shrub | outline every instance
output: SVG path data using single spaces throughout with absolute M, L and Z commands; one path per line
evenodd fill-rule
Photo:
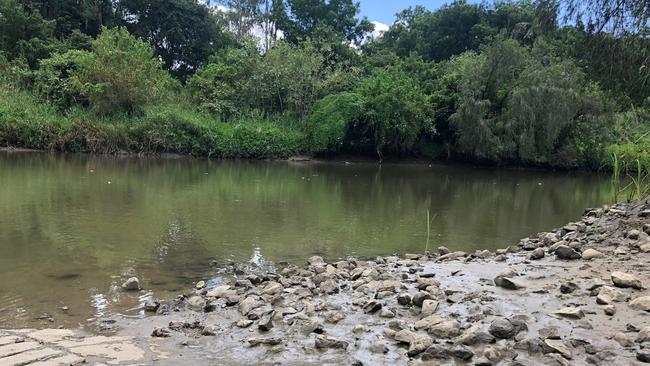
M 39 69 L 33 73 L 34 84 L 33 88 L 43 99 L 63 109 L 82 102 L 84 98 L 71 84 L 70 78 L 73 73 L 78 70 L 80 66 L 91 61 L 92 53 L 78 50 L 72 50 L 62 54 L 56 53 L 47 59 L 41 60 Z
M 342 146 L 349 128 L 359 119 L 363 112 L 364 102 L 361 96 L 357 94 L 348 92 L 329 95 L 317 102 L 312 113 L 307 119 L 306 123 L 309 146 L 311 150 L 315 152 L 336 151 Z

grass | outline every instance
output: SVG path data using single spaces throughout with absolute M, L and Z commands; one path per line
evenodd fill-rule
M 625 201 L 630 202 L 640 200 L 650 194 L 650 165 L 646 162 L 638 158 L 630 162 L 629 157 L 622 156 L 614 150 L 611 157 L 612 171 L 612 184 L 615 196 L 615 201 L 619 201 L 622 196 L 626 196 Z
M 199 113 L 181 104 L 172 103 L 149 107 L 141 116 L 115 115 L 102 118 L 87 110 L 79 108 L 64 113 L 39 100 L 29 93 L 4 86 L 0 88 L 0 146 L 4 146 L 73 152 L 104 153 L 109 154 L 121 152 L 141 153 L 176 153 L 221 158 L 284 158 L 307 151 L 305 134 L 296 126 L 272 121 L 246 118 L 226 123 L 218 121 L 210 116 Z

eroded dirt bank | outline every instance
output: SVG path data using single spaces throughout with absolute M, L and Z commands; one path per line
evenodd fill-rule
M 212 281 L 198 283 L 196 288 L 171 303 L 148 303 L 145 308 L 159 315 L 138 319 L 117 319 L 118 335 L 144 350 L 137 363 L 210 365 L 219 364 L 336 364 L 529 365 L 641 365 L 650 362 L 650 223 L 650 201 L 588 210 L 580 221 L 535 237 L 523 239 L 517 244 L 493 253 L 487 251 L 474 253 L 450 252 L 443 247 L 431 254 L 381 257 L 370 260 L 350 259 L 328 263 L 320 257 L 312 257 L 304 267 L 292 266 L 251 270 L 234 269 L 223 283 Z M 118 362 L 109 358 L 104 363 Z

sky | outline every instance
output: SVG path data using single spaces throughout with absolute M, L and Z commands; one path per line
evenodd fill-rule
M 395 18 L 395 14 L 411 6 L 422 5 L 430 10 L 434 10 L 451 0 L 358 0 L 361 4 L 360 17 L 366 16 L 370 20 L 388 25 L 392 24 Z

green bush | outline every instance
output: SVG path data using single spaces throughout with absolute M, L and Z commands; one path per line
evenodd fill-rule
M 43 99 L 63 109 L 82 103 L 85 98 L 71 85 L 70 77 L 83 65 L 92 61 L 93 54 L 86 51 L 76 50 L 72 50 L 62 54 L 56 53 L 49 58 L 41 60 L 39 69 L 33 72 L 34 83 L 33 87 L 36 93 L 40 95 Z
M 306 120 L 306 125 L 309 144 L 310 149 L 315 152 L 333 152 L 338 150 L 343 144 L 349 128 L 359 119 L 363 112 L 364 102 L 361 96 L 357 94 L 348 92 L 329 95 L 317 102 L 312 113 Z
M 134 37 L 124 28 L 118 28 L 108 29 L 104 28 L 100 36 L 92 42 L 93 52 L 82 56 L 82 50 L 78 55 L 78 59 L 82 61 L 76 69 L 72 72 L 70 89 L 86 98 L 93 109 L 100 114 L 110 114 L 122 112 L 132 113 L 141 111 L 148 105 L 164 96 L 173 83 L 168 73 L 161 68 L 160 61 L 155 58 L 153 49 L 145 42 Z

